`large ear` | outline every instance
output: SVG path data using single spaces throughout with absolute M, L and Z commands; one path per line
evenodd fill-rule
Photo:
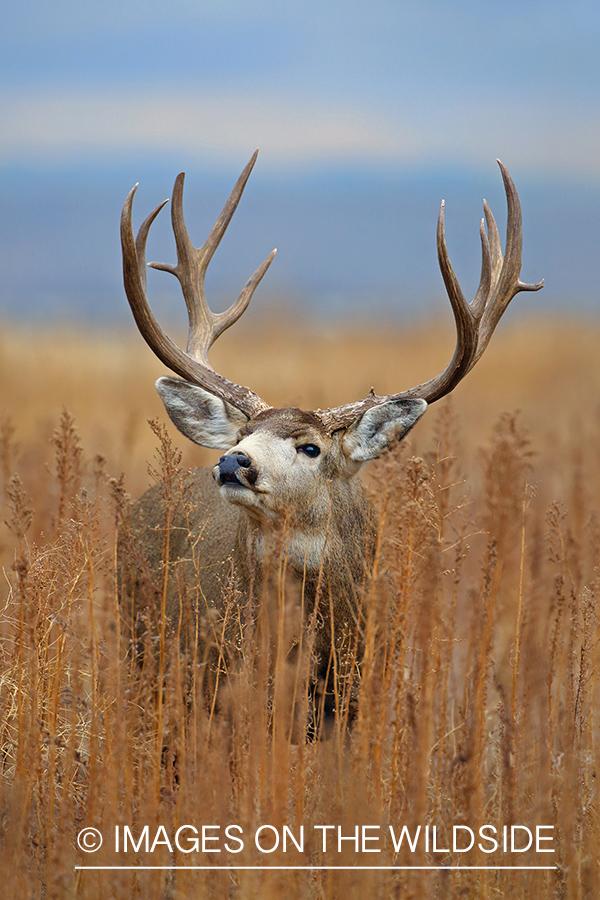
M 172 377 L 160 377 L 155 384 L 169 416 L 179 431 L 195 443 L 211 449 L 229 449 L 237 443 L 237 432 L 248 420 L 247 416 L 236 408 L 197 386 L 181 379 Z
M 394 443 L 402 439 L 423 414 L 428 406 L 423 399 L 400 399 L 389 401 L 369 409 L 350 425 L 342 439 L 342 446 L 349 460 L 359 464 L 377 457 Z

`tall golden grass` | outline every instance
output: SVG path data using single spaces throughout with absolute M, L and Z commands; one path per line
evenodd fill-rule
M 593 898 L 600 896 L 599 729 L 600 395 L 599 326 L 589 323 L 532 321 L 500 329 L 483 360 L 450 400 L 439 401 L 400 448 L 372 465 L 365 475 L 382 523 L 380 574 L 369 587 L 358 717 L 350 730 L 341 715 L 328 740 L 295 743 L 290 737 L 289 712 L 278 703 L 278 667 L 247 664 L 226 722 L 211 712 L 173 638 L 139 667 L 127 646 L 128 629 L 119 609 L 116 574 L 117 523 L 127 517 L 128 502 L 151 484 L 148 468 L 170 453 L 166 437 L 161 448 L 145 420 L 164 416 L 151 386 L 160 369 L 138 337 L 5 330 L 0 340 L 0 465 L 2 496 L 0 639 L 0 872 L 3 896 L 14 898 L 481 897 Z M 445 366 L 453 343 L 446 330 L 429 327 L 310 331 L 300 323 L 233 336 L 215 351 L 215 366 L 276 405 L 328 406 L 363 397 L 372 385 L 383 394 L 421 382 Z M 547 827 L 554 853 L 453 850 L 453 826 Z M 260 852 L 253 834 L 262 825 L 305 836 L 304 850 Z M 212 826 L 210 852 L 186 853 L 174 846 L 174 834 L 183 825 Z M 215 457 L 170 433 L 183 452 L 182 468 L 209 462 Z M 99 829 L 105 841 L 96 854 L 78 850 L 77 835 L 85 826 Z M 126 824 L 137 841 L 145 824 L 155 851 L 121 849 Z M 405 842 L 396 854 L 388 827 L 422 834 L 413 854 Z M 224 830 L 230 824 L 243 829 L 243 851 L 227 851 Z M 424 843 L 425 826 L 436 827 L 436 849 Z M 262 831 L 264 851 L 273 845 L 275 830 Z M 321 825 L 333 825 L 323 850 Z M 120 828 L 121 852 L 115 853 L 115 827 Z

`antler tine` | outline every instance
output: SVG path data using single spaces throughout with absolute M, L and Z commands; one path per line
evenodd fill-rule
M 494 276 L 494 272 L 489 240 L 485 225 L 485 219 L 482 219 L 480 226 L 480 237 L 482 248 L 482 260 L 480 280 L 474 299 L 470 305 L 474 316 L 478 322 L 480 319 L 492 286 Z
M 445 237 L 443 200 L 440 209 L 437 234 L 438 259 L 442 275 L 454 314 L 457 336 L 456 345 L 452 360 L 443 372 L 425 383 L 395 395 L 379 396 L 372 392 L 365 400 L 332 409 L 316 411 L 330 431 L 348 426 L 360 413 L 375 405 L 402 398 L 421 398 L 431 403 L 451 392 L 473 367 L 485 350 L 496 326 L 511 300 L 519 291 L 537 291 L 543 287 L 544 281 L 529 285 L 520 281 L 522 245 L 522 221 L 520 201 L 514 183 L 504 165 L 498 160 L 504 183 L 508 209 L 505 254 L 503 258 L 497 226 L 488 205 L 484 200 L 484 220 L 481 224 L 482 264 L 479 286 L 471 304 L 465 300 L 449 258 Z
M 487 226 L 487 235 L 490 252 L 490 257 L 492 272 L 491 287 L 496 285 L 503 262 L 503 256 L 498 229 L 492 212 L 486 200 L 484 198 L 483 203 L 485 226 Z
M 532 284 L 521 282 L 519 277 L 522 263 L 522 216 L 519 196 L 511 176 L 501 161 L 497 160 L 503 178 L 507 202 L 507 227 L 504 260 L 500 252 L 500 264 L 496 283 L 482 313 L 477 352 L 473 360 L 473 366 L 484 352 L 499 321 L 510 302 L 517 293 L 523 291 L 537 291 L 543 287 L 544 281 Z M 490 211 L 490 217 L 493 223 L 493 217 Z
M 214 313 L 208 306 L 205 293 L 205 277 L 208 266 L 227 228 L 238 205 L 251 172 L 257 159 L 258 151 L 255 152 L 236 183 L 221 213 L 204 244 L 198 249 L 193 246 L 186 227 L 183 212 L 183 202 L 184 172 L 178 176 L 174 185 L 172 203 L 172 225 L 176 243 L 178 262 L 176 266 L 162 263 L 149 263 L 153 268 L 169 272 L 179 279 L 188 311 L 189 329 L 187 352 L 208 367 L 208 351 L 218 336 L 238 319 L 248 306 L 254 290 L 269 267 L 273 254 L 260 266 L 246 285 L 236 303 L 223 313 Z
M 146 272 L 145 253 L 146 243 L 150 227 L 161 210 L 169 201 L 167 199 L 157 206 L 154 211 L 149 214 L 140 227 L 136 238 L 135 245 L 138 262 L 138 269 L 143 289 L 146 292 Z M 136 185 L 131 194 L 132 201 L 134 192 L 137 190 L 138 185 Z M 131 217 L 131 203 L 129 211 Z
M 213 342 L 228 328 L 236 322 L 247 308 L 255 290 L 270 266 L 277 252 L 275 248 L 257 269 L 245 285 L 235 303 L 224 312 L 219 314 L 215 314 L 215 326 L 212 341 Z
M 472 356 L 476 348 L 476 332 L 477 322 L 472 309 L 465 299 L 450 261 L 446 242 L 444 217 L 445 201 L 442 201 L 438 218 L 437 241 L 438 262 L 454 314 L 457 337 L 456 345 L 452 360 L 440 378 L 440 388 L 446 388 L 451 389 L 450 384 L 446 385 L 447 381 L 457 376 L 462 377 L 462 372 L 468 370 Z
M 214 315 L 207 306 L 204 296 L 203 278 L 207 263 L 202 271 L 202 262 L 198 265 L 198 253 L 189 241 L 182 214 L 179 221 L 183 227 L 176 238 L 178 253 L 178 266 L 158 263 L 150 264 L 155 268 L 170 272 L 178 277 L 182 286 L 190 319 L 190 335 L 187 352 L 182 351 L 164 332 L 151 311 L 146 294 L 145 253 L 146 240 L 151 224 L 167 201 L 155 209 L 143 222 L 136 239 L 133 232 L 132 217 L 133 198 L 137 189 L 137 184 L 127 196 L 121 216 L 121 233 L 124 286 L 138 329 L 152 350 L 164 364 L 179 376 L 206 389 L 251 417 L 270 407 L 248 388 L 231 382 L 213 370 L 206 358 L 207 350 L 219 334 L 242 314 L 258 284 L 267 270 L 274 256 L 274 251 L 257 270 L 243 289 L 237 302 L 224 314 Z M 243 184 L 229 216 L 216 240 L 215 250 L 241 195 Z M 210 241 L 223 215 L 209 236 Z M 178 180 L 183 186 L 183 175 Z
M 239 177 L 213 228 L 202 249 L 205 254 L 205 269 L 212 258 L 235 212 L 258 156 L 258 148 L 252 156 Z

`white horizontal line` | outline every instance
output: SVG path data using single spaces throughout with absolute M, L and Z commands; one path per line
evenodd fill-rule
M 476 870 L 541 870 L 550 871 L 555 870 L 558 866 L 414 866 L 320 866 L 316 865 L 292 866 L 197 866 L 191 865 L 169 866 L 149 866 L 141 865 L 119 866 L 82 866 L 74 866 L 75 870 L 209 870 L 213 871 L 252 870 L 276 871 L 321 870 L 366 870 L 370 871 L 429 870 L 453 870 L 457 871 Z

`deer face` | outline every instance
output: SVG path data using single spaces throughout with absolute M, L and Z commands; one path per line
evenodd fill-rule
M 247 507 L 250 513 L 270 519 L 280 518 L 299 508 L 311 506 L 317 511 L 324 481 L 331 466 L 333 441 L 313 414 L 296 409 L 267 410 L 244 425 L 236 434 L 236 442 L 213 469 L 214 476 L 221 489 L 222 496 L 229 501 Z
M 237 409 L 201 388 L 171 377 L 158 379 L 157 389 L 173 422 L 182 433 L 199 445 L 227 450 L 212 471 L 225 500 L 243 507 L 255 518 L 273 521 L 286 518 L 311 526 L 327 517 L 339 485 L 351 480 L 365 462 L 376 457 L 407 434 L 426 409 L 426 402 L 419 399 L 393 400 L 362 412 L 351 425 L 330 433 L 315 413 L 292 408 L 267 410 L 250 419 Z

